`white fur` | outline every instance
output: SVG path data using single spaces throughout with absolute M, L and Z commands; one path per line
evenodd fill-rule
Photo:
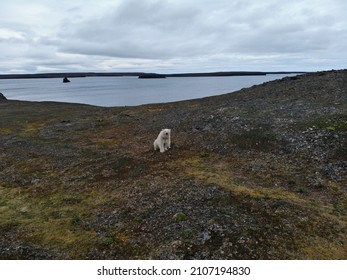
M 171 148 L 171 129 L 162 129 L 157 138 L 154 142 L 154 150 L 157 150 L 159 147 L 160 152 L 162 153 L 166 151 L 170 148 Z

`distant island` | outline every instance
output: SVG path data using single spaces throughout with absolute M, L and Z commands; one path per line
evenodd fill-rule
M 69 73 L 65 72 L 59 73 L 47 73 L 25 74 L 0 74 L 0 79 L 21 79 L 44 78 L 62 78 L 66 77 L 70 78 L 93 77 L 102 77 L 125 76 L 136 76 L 142 79 L 149 78 L 156 78 L 179 77 L 205 77 L 228 76 L 251 76 L 273 74 L 297 74 L 308 73 L 304 71 L 292 71 L 288 72 L 284 71 L 278 72 L 265 72 L 243 71 L 225 71 L 223 72 L 217 72 L 195 73 L 188 73 L 166 74 L 151 73 L 139 72 L 77 72 Z
M 162 74 L 150 73 L 144 73 L 138 76 L 139 79 L 146 79 L 161 78 L 166 78 L 167 76 Z

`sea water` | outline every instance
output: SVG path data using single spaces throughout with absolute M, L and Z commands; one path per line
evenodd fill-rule
M 185 100 L 217 95 L 237 91 L 237 90 L 292 75 L 269 74 L 265 76 L 241 76 L 219 77 L 171 77 L 163 79 L 140 79 L 131 76 L 115 77 L 98 77 L 70 78 L 71 83 L 63 83 L 63 78 L 27 79 L 4 79 L 0 80 L 0 90 L 7 99 L 29 101 L 51 101 L 79 103 L 101 106 L 130 106 L 153 103 L 161 103 Z

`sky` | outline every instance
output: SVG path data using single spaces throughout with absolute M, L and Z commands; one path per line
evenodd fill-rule
M 228 71 L 316 71 L 347 68 L 347 0 L 341 0 L 212 0 L 38 0 L 0 0 L 0 74 L 58 72 L 131 72 L 135 71 L 165 73 Z

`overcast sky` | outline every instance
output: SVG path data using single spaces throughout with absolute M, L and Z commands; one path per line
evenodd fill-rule
M 141 71 L 162 73 L 251 70 L 260 71 L 277 71 L 281 70 L 294 71 L 311 71 L 347 68 L 347 0 L 341 0 L 212 0 L 45 0 L 0 0 L 0 73 L 18 73 L 96 71 Z

